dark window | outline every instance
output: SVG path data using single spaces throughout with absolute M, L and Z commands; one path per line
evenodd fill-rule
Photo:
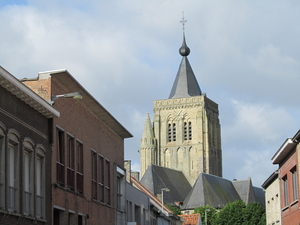
M 75 155 L 74 146 L 74 138 L 68 135 L 67 140 L 67 145 L 68 157 L 67 178 L 67 186 L 72 190 L 74 190 L 75 181 L 74 166 L 74 153 Z
M 105 196 L 106 202 L 109 206 L 111 204 L 110 193 L 110 163 L 106 158 L 105 160 Z
M 283 183 L 284 197 L 284 201 L 286 207 L 289 203 L 288 196 L 288 181 L 287 176 L 286 176 L 282 178 Z
M 291 170 L 292 175 L 292 179 L 293 195 L 293 200 L 297 200 L 298 198 L 298 182 L 296 166 Z
M 92 199 L 98 200 L 97 199 L 97 153 L 94 151 L 92 151 L 92 178 L 91 183 L 92 181 Z
M 104 159 L 103 157 L 99 155 L 98 158 L 98 177 L 99 175 L 98 179 L 99 193 L 99 200 L 102 202 L 104 202 Z
M 57 129 L 57 166 L 56 170 L 57 174 L 57 181 L 60 185 L 64 185 L 64 173 L 65 169 L 64 162 L 64 132 L 61 130 Z
M 76 157 L 77 167 L 76 177 L 77 185 L 77 192 L 81 194 L 83 193 L 83 144 L 81 142 L 77 141 L 76 142 L 76 147 L 77 153 Z

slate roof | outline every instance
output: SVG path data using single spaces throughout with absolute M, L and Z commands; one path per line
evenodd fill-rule
M 202 94 L 201 90 L 198 83 L 187 57 L 190 53 L 190 49 L 186 46 L 185 36 L 183 36 L 183 42 L 181 47 L 179 50 L 180 53 L 183 57 L 178 70 L 169 98 L 182 98 L 194 96 L 198 96 Z
M 202 206 L 208 205 L 216 208 L 220 208 L 224 207 L 227 203 L 236 201 L 241 199 L 247 204 L 251 202 L 259 202 L 265 208 L 265 199 L 264 192 L 261 188 L 253 187 L 251 179 L 238 181 L 231 181 L 223 178 L 208 174 L 201 173 L 198 178 L 194 186 L 191 191 L 186 198 L 183 204 L 182 209 L 186 210 L 189 209 L 193 209 L 197 207 Z
M 193 209 L 197 207 L 202 206 L 209 205 L 216 208 L 221 208 L 227 204 L 228 202 L 232 202 L 238 200 L 240 198 L 231 181 L 227 180 L 223 178 L 208 174 L 201 173 L 198 178 L 194 186 L 189 194 L 185 200 L 182 207 L 184 209 Z
M 180 171 L 175 170 L 155 165 L 150 164 L 140 182 L 143 185 L 156 196 L 161 195 L 161 188 L 168 188 L 171 190 L 168 192 L 164 191 L 164 203 L 173 205 L 177 202 L 183 202 L 186 197 L 190 191 L 191 187 L 184 174 Z

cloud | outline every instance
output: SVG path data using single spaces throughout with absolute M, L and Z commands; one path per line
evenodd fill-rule
M 182 27 L 180 23 L 183 11 L 187 22 L 185 28 L 187 43 L 191 50 L 189 60 L 203 92 L 207 93 L 208 97 L 219 104 L 222 131 L 223 164 L 225 177 L 243 179 L 249 177 L 260 182 L 263 176 L 267 178 L 273 167 L 270 162 L 270 158 L 286 138 L 292 136 L 298 129 L 300 115 L 298 87 L 300 70 L 300 41 L 299 37 L 300 3 L 290 0 L 284 2 L 276 1 L 218 1 L 177 0 L 125 1 L 67 0 L 58 0 L 48 1 L 34 0 L 22 1 L 13 0 L 0 3 L 0 64 L 18 78 L 28 77 L 36 77 L 38 72 L 65 68 L 118 120 L 135 136 L 125 141 L 125 156 L 137 165 L 139 158 L 138 149 L 147 112 L 151 115 L 154 100 L 166 99 L 170 92 L 181 59 L 178 50 L 182 42 Z

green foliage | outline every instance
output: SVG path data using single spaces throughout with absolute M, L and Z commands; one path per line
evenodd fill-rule
M 207 224 L 210 225 L 215 224 L 213 223 L 214 221 L 216 216 L 217 210 L 214 208 L 210 206 L 202 206 L 195 208 L 194 213 L 194 214 L 199 213 L 200 213 L 202 222 L 202 224 L 205 224 L 205 212 L 206 210 L 207 218 Z
M 264 225 L 266 224 L 266 220 L 265 209 L 258 203 L 250 203 L 247 205 L 241 200 L 239 200 L 228 204 L 223 208 L 220 211 L 216 216 L 214 222 L 213 220 L 213 224 L 224 225 Z
M 232 202 L 225 205 L 225 207 L 223 207 L 217 215 L 216 219 L 215 219 L 214 223 L 220 225 L 239 225 L 243 224 L 243 212 L 246 207 L 245 203 L 241 200 L 237 200 L 239 201 Z
M 165 205 L 170 209 L 177 215 L 181 215 L 181 212 L 179 208 L 175 206 Z

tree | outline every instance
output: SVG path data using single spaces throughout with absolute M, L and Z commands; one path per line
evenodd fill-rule
M 210 225 L 215 224 L 212 222 L 214 222 L 217 211 L 216 209 L 212 207 L 207 205 L 208 206 L 202 206 L 195 208 L 194 213 L 194 214 L 199 213 L 200 213 L 202 222 L 202 224 L 205 224 L 205 213 L 206 211 L 207 219 L 207 224 Z
M 243 214 L 244 210 L 246 207 L 245 203 L 241 200 L 237 200 L 237 201 L 226 204 L 220 211 L 217 215 L 215 219 L 214 224 L 223 225 L 239 225 L 243 224 L 244 220 L 243 219 Z
M 243 216 L 244 222 L 245 225 L 260 224 L 266 224 L 265 217 L 265 209 L 259 204 L 261 203 L 254 202 L 253 203 L 249 203 L 244 210 Z
M 256 202 L 254 203 L 250 203 L 247 205 L 241 200 L 237 200 L 237 201 L 226 204 L 224 208 L 222 208 L 218 214 L 216 216 L 214 221 L 213 222 L 214 224 L 223 225 L 265 225 L 266 223 L 266 219 L 265 210 L 260 204 Z
M 179 208 L 175 206 L 167 205 L 166 205 L 169 209 L 173 211 L 176 215 L 181 215 L 181 212 Z

